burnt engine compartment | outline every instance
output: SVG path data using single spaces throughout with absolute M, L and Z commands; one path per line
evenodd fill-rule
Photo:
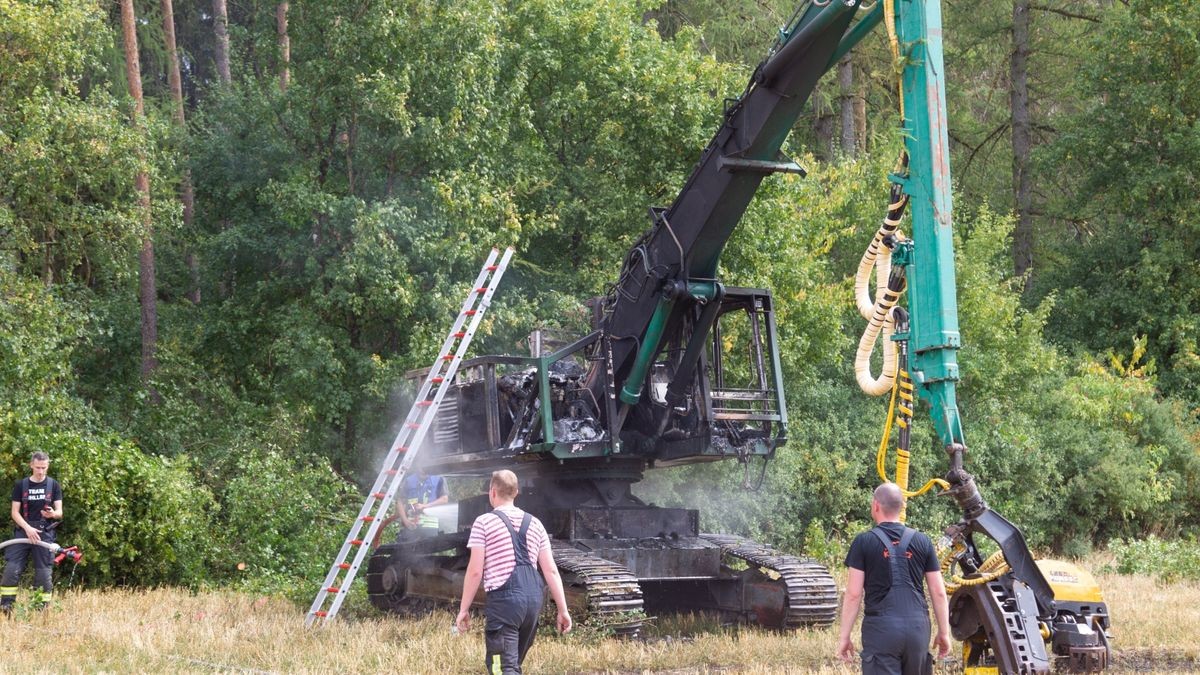
M 530 338 L 531 356 L 484 356 L 462 362 L 452 388 L 441 402 L 430 445 L 423 452 L 423 463 L 432 471 L 447 474 L 483 474 L 487 464 L 493 469 L 507 467 L 515 456 L 534 454 L 553 455 L 560 470 L 574 474 L 570 460 L 599 457 L 638 457 L 648 466 L 665 466 L 730 458 L 769 457 L 786 441 L 786 417 L 771 296 L 766 290 L 730 288 L 720 302 L 720 313 L 707 334 L 697 368 L 681 369 L 679 365 L 692 340 L 692 318 L 672 327 L 658 357 L 649 367 L 637 405 L 626 405 L 618 399 L 611 359 L 612 345 L 619 340 L 598 330 L 571 342 L 546 340 L 537 332 Z M 414 371 L 409 378 L 423 378 L 426 371 Z M 677 382 L 682 369 L 686 383 Z

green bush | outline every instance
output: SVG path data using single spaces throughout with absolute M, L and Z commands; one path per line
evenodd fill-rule
M 89 435 L 67 428 L 34 412 L 0 404 L 0 468 L 6 486 L 28 474 L 27 464 L 32 451 L 44 451 L 52 458 L 51 475 L 63 485 L 65 519 L 58 538 L 63 545 L 78 545 L 86 558 L 76 577 L 89 585 L 195 583 L 202 578 L 213 501 L 208 491 L 197 485 L 185 459 L 170 460 L 146 455 L 130 443 L 110 434 Z
M 1183 580 L 1192 581 L 1200 580 L 1200 543 L 1194 539 L 1167 541 L 1152 535 L 1144 539 L 1116 539 L 1110 542 L 1109 549 L 1115 560 L 1101 571 L 1110 573 L 1114 572 L 1127 575 L 1152 575 L 1165 582 L 1171 582 Z
M 195 482 L 187 458 L 169 460 L 145 454 L 136 445 L 105 429 L 94 412 L 71 393 L 70 353 L 91 317 L 80 305 L 62 300 L 36 282 L 20 280 L 0 269 L 0 489 L 28 474 L 27 462 L 32 451 L 47 452 L 51 458 L 51 475 L 63 485 L 65 518 L 59 538 L 62 543 L 79 545 L 87 561 L 75 576 L 94 585 L 126 584 L 193 583 L 203 577 L 212 500 L 210 493 Z
M 248 428 L 203 467 L 204 479 L 217 496 L 220 506 L 211 537 L 214 549 L 209 568 L 214 580 L 242 584 L 260 591 L 295 592 L 295 598 L 314 593 L 361 507 L 363 496 L 354 485 L 334 473 L 326 459 L 297 451 L 300 431 L 281 413 L 274 421 L 259 428 Z

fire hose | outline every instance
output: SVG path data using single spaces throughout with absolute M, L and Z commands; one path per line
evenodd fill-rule
M 15 538 L 0 543 L 0 550 L 15 544 L 29 544 L 42 547 L 50 551 L 54 558 L 54 564 L 58 566 L 64 559 L 68 559 L 75 563 L 79 563 L 82 559 L 82 555 L 77 546 L 63 547 L 53 542 L 37 541 L 33 541 L 27 538 Z

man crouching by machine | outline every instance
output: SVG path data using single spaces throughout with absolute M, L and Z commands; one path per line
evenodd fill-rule
M 6 566 L 0 579 L 0 613 L 11 614 L 18 590 L 17 585 L 31 553 L 34 560 L 34 583 L 44 591 L 43 609 L 48 606 L 52 597 L 52 579 L 53 553 L 36 542 L 54 542 L 56 534 L 54 529 L 59 524 L 50 522 L 63 518 L 62 490 L 57 481 L 47 475 L 50 460 L 45 452 L 34 452 L 29 463 L 31 475 L 15 483 L 12 493 L 11 516 L 15 524 L 13 539 L 27 538 L 31 543 L 12 544 L 5 547 Z

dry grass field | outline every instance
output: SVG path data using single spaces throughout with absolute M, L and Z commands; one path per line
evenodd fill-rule
M 56 608 L 44 613 L 20 612 L 0 625 L 5 651 L 0 672 L 24 673 L 237 672 L 313 673 L 324 672 L 446 673 L 478 672 L 482 667 L 482 636 L 477 625 L 464 637 L 450 634 L 451 613 L 439 612 L 420 620 L 383 617 L 366 610 L 345 612 L 334 625 L 313 631 L 303 628 L 303 610 L 284 600 L 220 592 L 191 594 L 183 590 L 60 592 Z M 527 673 L 853 673 L 832 658 L 837 633 L 831 629 L 785 635 L 753 629 L 715 628 L 693 619 L 677 618 L 657 621 L 648 640 L 632 642 L 601 639 L 584 631 L 564 637 L 541 636 L 526 663 Z M 1163 585 L 1141 577 L 1099 575 L 1114 620 L 1115 660 L 1111 672 L 1200 672 L 1200 584 Z M 955 663 L 939 666 L 940 673 L 959 672 Z

